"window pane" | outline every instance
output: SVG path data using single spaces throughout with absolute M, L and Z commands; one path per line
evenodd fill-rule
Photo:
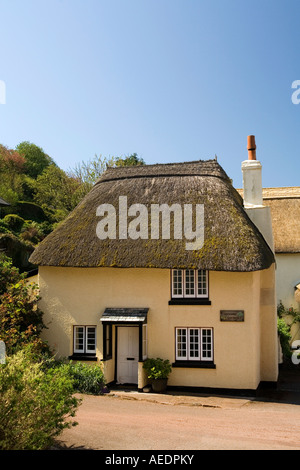
M 95 352 L 96 348 L 96 328 L 94 327 L 86 327 L 86 351 L 89 352 Z
M 111 336 L 112 330 L 111 325 L 106 325 L 106 355 L 110 356 L 111 354 Z
M 173 295 L 176 296 L 182 296 L 183 294 L 183 281 L 182 270 L 178 270 L 176 269 L 174 270 L 173 271 Z
M 199 329 L 197 328 L 192 328 L 190 329 L 189 330 L 189 358 L 192 360 L 196 360 L 200 359 L 200 340 Z
M 198 296 L 202 296 L 203 297 L 208 295 L 207 282 L 207 271 L 203 270 L 198 270 Z
M 185 328 L 177 328 L 176 332 L 177 334 L 177 346 L 176 344 L 177 358 L 180 359 L 186 359 L 187 357 L 187 329 Z
M 204 360 L 208 360 L 212 359 L 212 330 L 210 329 L 203 329 L 201 330 L 202 336 L 202 359 Z
M 75 351 L 79 352 L 83 352 L 84 350 L 84 327 L 75 327 L 75 336 L 74 347 Z
M 195 294 L 195 283 L 194 281 L 195 271 L 191 269 L 187 269 L 186 271 L 185 269 L 185 292 L 186 296 L 194 296 Z

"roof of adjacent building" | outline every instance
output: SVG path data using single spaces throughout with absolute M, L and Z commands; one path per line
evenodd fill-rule
M 273 232 L 275 247 L 275 252 L 280 253 L 295 253 L 300 252 L 300 187 L 282 187 L 278 188 L 267 188 L 263 190 L 263 203 L 271 208 L 271 212 Z
M 258 229 L 249 218 L 244 210 L 241 197 L 233 187 L 228 176 L 216 160 L 199 161 L 193 162 L 110 168 L 100 178 L 89 193 L 60 226 L 43 240 L 29 260 L 36 265 L 80 267 L 136 267 L 205 269 L 220 271 L 253 271 L 268 268 L 274 261 L 274 256 Z M 186 250 L 185 239 L 181 240 L 174 239 L 172 228 L 170 239 L 137 239 L 113 240 L 109 239 L 101 240 L 96 236 L 96 227 L 99 219 L 96 215 L 96 209 L 101 204 L 112 204 L 117 210 L 120 196 L 127 196 L 128 207 L 136 203 L 147 205 L 154 204 L 181 204 L 204 204 L 204 246 L 199 250 Z
M 272 225 L 275 251 L 277 253 L 300 253 L 300 187 L 278 187 L 276 188 L 263 188 L 263 201 L 264 205 L 269 206 L 271 210 Z M 239 194 L 243 195 L 243 189 L 238 189 Z

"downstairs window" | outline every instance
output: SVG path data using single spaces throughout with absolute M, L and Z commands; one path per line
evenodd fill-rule
M 176 362 L 173 366 L 194 366 L 198 367 L 205 366 L 213 366 L 213 329 L 209 328 L 179 327 L 175 329 L 175 341 L 176 347 L 175 356 Z

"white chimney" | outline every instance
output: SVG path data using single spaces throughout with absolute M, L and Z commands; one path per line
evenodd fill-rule
M 255 136 L 251 135 L 247 138 L 248 142 L 248 159 L 242 162 L 243 181 L 244 197 L 244 204 L 245 208 L 257 207 L 263 205 L 262 190 L 262 166 L 260 162 L 256 158 L 256 151 Z
M 243 189 L 244 207 L 249 217 L 259 230 L 272 250 L 274 251 L 271 215 L 270 208 L 263 205 L 262 176 L 262 165 L 256 158 L 256 149 L 255 136 L 251 135 L 247 138 L 248 160 L 242 161 L 243 185 Z

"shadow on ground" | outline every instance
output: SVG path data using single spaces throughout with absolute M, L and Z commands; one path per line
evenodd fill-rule
M 276 387 L 268 389 L 268 388 L 261 387 L 257 392 L 256 398 L 261 401 L 266 400 L 270 400 L 282 403 L 296 404 L 300 404 L 300 371 L 299 367 L 281 366 L 279 370 L 279 375 Z

